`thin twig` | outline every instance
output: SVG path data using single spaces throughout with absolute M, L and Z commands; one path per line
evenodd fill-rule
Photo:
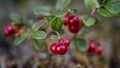
M 75 34 L 74 35 L 74 36 L 69 40 L 72 41 L 77 37 L 77 33 Z
M 61 38 L 60 34 L 56 31 L 53 31 L 49 32 L 49 33 L 45 39 L 47 39 L 50 35 L 55 33 L 58 37 L 58 39 L 62 39 Z
M 95 8 L 91 13 L 90 15 L 93 16 L 97 13 L 98 8 Z

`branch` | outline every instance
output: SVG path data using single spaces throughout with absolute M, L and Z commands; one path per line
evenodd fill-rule
M 77 37 L 77 33 L 75 34 L 74 35 L 74 36 L 69 40 L 72 41 Z
M 95 8 L 91 13 L 90 15 L 93 16 L 97 13 L 98 8 Z
M 45 39 L 47 39 L 50 35 L 55 33 L 58 37 L 58 39 L 62 39 L 61 38 L 60 34 L 56 31 L 53 31 L 49 32 L 49 33 Z

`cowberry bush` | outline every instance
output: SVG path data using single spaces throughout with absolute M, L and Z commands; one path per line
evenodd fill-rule
M 102 21 L 97 16 L 97 14 L 101 15 L 105 17 L 116 17 L 120 15 L 120 7 L 119 9 L 120 4 L 120 0 L 83 0 L 86 7 L 89 10 L 90 14 L 85 14 L 81 15 L 77 14 L 78 10 L 73 8 L 69 8 L 68 5 L 74 0 L 56 0 L 56 3 L 54 7 L 53 7 L 46 5 L 40 5 L 35 7 L 33 11 L 33 12 L 37 17 L 33 19 L 27 20 L 29 21 L 24 20 L 24 18 L 20 17 L 21 16 L 16 13 L 11 13 L 10 17 L 12 21 L 5 27 L 4 32 L 5 37 L 7 37 L 14 36 L 15 38 L 14 42 L 15 46 L 19 45 L 21 43 L 25 40 L 28 40 L 33 43 L 33 48 L 34 48 L 38 51 L 48 51 L 50 54 L 63 55 L 70 50 L 70 48 L 69 50 L 70 45 L 75 47 L 77 51 L 90 53 L 98 55 L 102 55 L 103 49 L 101 44 L 100 46 L 100 43 L 93 40 L 92 39 L 88 40 L 85 37 L 87 33 L 88 35 L 91 31 L 90 29 L 86 29 L 86 28 L 94 26 Z M 64 30 L 64 26 L 65 28 L 67 27 L 69 32 L 73 34 L 75 35 L 73 36 L 68 38 L 63 35 L 67 32 Z M 47 42 L 51 42 L 49 40 L 53 40 L 54 41 L 55 39 L 55 42 L 51 44 L 47 44 Z M 83 37 L 78 37 L 78 35 L 82 36 Z M 73 45 L 70 44 L 74 43 L 73 44 Z M 50 39 L 48 40 L 46 39 Z

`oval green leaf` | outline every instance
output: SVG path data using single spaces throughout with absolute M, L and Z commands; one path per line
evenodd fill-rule
M 61 18 L 57 17 L 56 17 L 52 19 L 51 23 L 51 27 L 53 30 L 60 31 L 62 27 L 62 23 L 63 25 Z
M 47 48 L 46 47 L 45 45 L 46 45 L 45 41 L 40 39 L 41 40 L 33 39 L 33 42 L 35 49 L 42 51 L 43 51 Z
M 50 36 L 51 41 L 52 40 L 56 40 L 59 39 L 57 35 L 52 35 L 54 36 Z
M 47 16 L 51 15 L 52 10 L 50 6 L 44 6 L 40 5 L 40 6 L 35 7 L 33 11 L 35 15 L 38 15 Z
M 47 35 L 46 34 L 44 31 L 38 30 L 39 31 L 35 31 L 32 35 L 32 38 L 35 39 L 45 39 Z
M 92 32 L 92 30 L 88 29 L 84 29 L 82 33 L 85 35 L 86 35 Z
M 120 14 L 113 13 L 109 12 L 106 8 L 103 7 L 99 9 L 98 12 L 100 15 L 107 17 L 115 17 L 119 15 L 120 15 Z
M 64 11 L 56 11 L 55 16 L 57 17 L 61 17 L 65 16 L 68 11 L 66 10 L 62 10 Z
M 18 24 L 22 23 L 22 19 L 21 18 L 18 14 L 14 12 L 15 13 L 11 13 L 10 16 L 11 20 L 13 21 L 12 24 Z
M 86 40 L 81 38 L 76 38 L 78 39 L 75 39 L 74 43 L 76 47 L 79 51 L 87 51 L 88 47 Z
M 112 13 L 120 13 L 120 0 L 106 0 L 104 4 L 104 7 L 109 11 Z
M 55 8 L 57 12 L 58 11 L 63 10 L 65 8 L 70 4 L 71 0 L 57 0 Z
M 23 33 L 21 36 L 15 39 L 14 44 L 17 45 L 24 41 L 29 35 L 27 33 Z
M 98 1 L 96 0 L 84 0 L 86 6 L 88 10 L 92 11 L 91 12 L 96 8 L 100 8 L 100 5 Z
M 87 15 L 83 15 L 85 16 L 82 16 L 83 22 L 85 25 L 89 27 L 94 25 L 96 21 L 96 18 L 95 17 L 91 17 Z

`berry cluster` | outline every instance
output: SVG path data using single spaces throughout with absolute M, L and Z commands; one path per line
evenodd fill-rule
M 67 26 L 68 24 L 69 31 L 73 33 L 77 33 L 83 25 L 82 18 L 72 14 L 69 13 L 65 15 L 64 18 L 64 25 Z
M 67 52 L 67 48 L 70 44 L 70 40 L 66 38 L 61 38 L 63 39 L 60 39 L 58 43 L 53 43 L 50 47 L 51 52 L 55 54 L 59 54 L 62 55 L 66 53 Z
M 95 42 L 91 41 L 89 43 L 88 52 L 91 53 L 95 52 L 97 55 L 101 55 L 102 53 L 102 47 L 101 46 L 97 46 Z
M 5 27 L 4 31 L 4 35 L 5 37 L 9 37 L 13 35 L 15 36 L 13 37 L 19 37 L 24 31 L 24 26 L 22 25 L 15 25 L 9 24 Z

